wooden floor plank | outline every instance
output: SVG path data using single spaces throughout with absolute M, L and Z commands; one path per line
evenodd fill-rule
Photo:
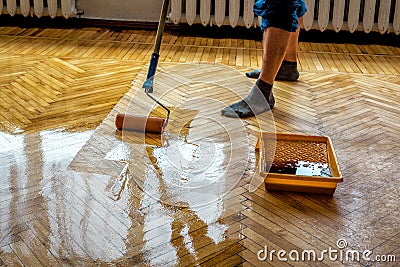
M 0 259 L 3 265 L 4 264 L 6 266 L 24 266 L 22 262 L 11 248 L 10 246 L 8 246 L 0 248 Z
M 43 266 L 36 257 L 31 250 L 27 247 L 25 243 L 21 241 L 22 242 L 18 242 L 14 243 L 11 245 L 10 246 L 15 253 L 21 260 L 24 265 L 33 266 Z

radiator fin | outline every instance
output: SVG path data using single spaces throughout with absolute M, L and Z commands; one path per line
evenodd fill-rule
M 75 17 L 77 13 L 75 4 L 75 0 L 18 0 L 6 0 L 4 5 L 3 0 L 0 0 L 0 14 L 8 14 L 14 16 L 19 13 L 25 17 L 31 16 L 35 16 L 39 18 L 43 16 L 49 16 L 53 18 L 62 16 L 66 18 Z

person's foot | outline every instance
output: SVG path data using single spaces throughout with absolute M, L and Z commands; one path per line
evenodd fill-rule
M 261 71 L 259 68 L 258 70 L 256 70 L 250 71 L 245 73 L 246 77 L 256 79 L 258 79 L 260 75 Z
M 276 76 L 275 80 L 282 81 L 297 81 L 299 77 L 299 73 L 297 67 L 297 62 L 292 62 L 286 61 L 284 60 Z M 249 78 L 259 78 L 261 71 L 262 70 L 252 70 L 254 71 L 246 72 L 246 76 Z
M 221 110 L 221 114 L 227 117 L 234 117 L 245 118 L 254 116 L 267 111 L 273 109 L 275 104 L 275 100 L 272 91 L 272 86 L 258 79 L 256 83 L 253 87 L 248 95 L 243 99 Z

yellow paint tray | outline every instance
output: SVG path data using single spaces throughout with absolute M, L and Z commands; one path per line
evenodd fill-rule
M 265 178 L 265 188 L 268 190 L 275 190 L 314 193 L 327 194 L 334 194 L 338 183 L 343 181 L 335 153 L 331 141 L 329 137 L 321 136 L 299 135 L 301 134 L 268 133 L 264 132 L 260 133 L 256 149 L 259 153 L 260 167 L 260 175 Z

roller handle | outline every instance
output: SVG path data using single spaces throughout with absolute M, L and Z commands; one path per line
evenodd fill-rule
M 162 32 L 163 34 L 166 19 L 169 5 L 170 4 L 170 0 L 164 0 L 163 3 L 161 12 L 159 20 L 156 38 L 154 49 L 154 53 L 159 54 L 162 38 Z
M 163 3 L 161 12 L 159 20 L 156 38 L 153 53 L 152 53 L 149 67 L 146 80 L 143 85 L 142 87 L 145 89 L 146 93 L 153 93 L 153 85 L 154 75 L 155 75 L 158 63 L 160 47 L 161 47 L 162 38 L 162 34 L 164 30 L 169 4 L 170 4 L 170 0 L 164 0 Z
M 156 72 L 157 66 L 158 64 L 159 54 L 155 53 L 152 53 L 149 67 L 146 80 L 143 85 L 142 87 L 144 88 L 146 93 L 153 93 L 153 84 L 154 76 Z

